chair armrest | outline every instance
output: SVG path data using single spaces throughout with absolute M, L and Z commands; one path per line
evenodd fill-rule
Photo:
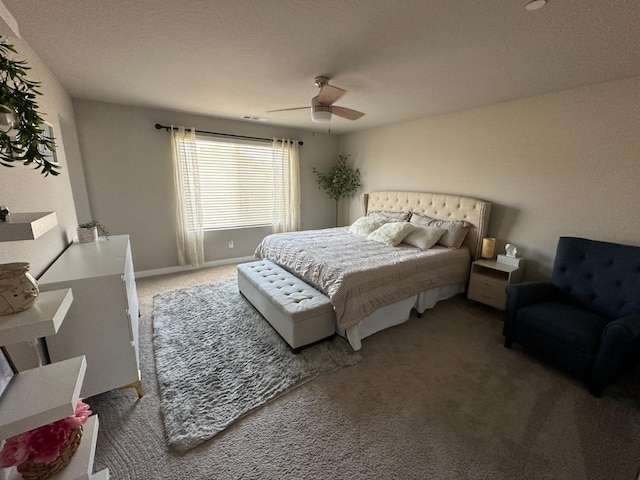
M 637 346 L 640 342 L 640 314 L 633 314 L 610 322 L 603 331 L 591 374 L 590 385 L 601 390 L 618 376 L 624 368 L 633 360 L 637 350 Z
M 559 300 L 561 291 L 550 282 L 531 282 L 509 285 L 506 287 L 507 301 L 507 310 L 511 308 L 516 310 L 527 305 L 543 302 Z
M 507 302 L 505 311 L 503 333 L 506 338 L 505 346 L 510 346 L 513 338 L 517 313 L 519 309 L 525 306 L 546 301 L 552 301 L 560 297 L 560 290 L 550 282 L 531 282 L 509 285 L 506 288 Z
M 609 328 L 617 328 L 619 327 L 626 330 L 628 335 L 631 340 L 640 339 L 640 313 L 626 316 L 616 320 L 608 324 L 603 333 L 603 336 L 605 336 Z

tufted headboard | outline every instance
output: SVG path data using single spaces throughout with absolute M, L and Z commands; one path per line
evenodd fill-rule
M 457 195 L 422 192 L 390 191 L 378 191 L 364 194 L 364 211 L 366 215 L 371 211 L 379 210 L 402 211 L 407 210 L 427 215 L 440 220 L 462 220 L 468 222 L 472 225 L 463 244 L 468 247 L 474 260 L 479 258 L 483 239 L 487 234 L 489 220 L 492 204 L 482 200 Z

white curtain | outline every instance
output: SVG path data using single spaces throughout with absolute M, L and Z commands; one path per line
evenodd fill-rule
M 180 265 L 187 265 L 200 266 L 204 264 L 204 232 L 202 224 L 202 211 L 200 199 L 199 171 L 198 167 L 195 134 L 195 128 L 187 130 L 183 127 L 172 127 L 171 143 L 172 147 L 175 189 L 176 219 L 177 245 Z
M 294 141 L 285 139 L 281 140 L 274 138 L 272 144 L 274 152 L 274 179 L 273 228 L 274 233 L 300 230 L 300 188 L 298 143 Z

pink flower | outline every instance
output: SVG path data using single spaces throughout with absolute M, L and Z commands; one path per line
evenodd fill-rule
M 20 434 L 6 440 L 0 452 L 0 468 L 11 467 L 9 466 L 17 465 L 27 460 L 30 452 L 26 440 L 26 434 Z
M 61 448 L 64 444 L 69 436 L 70 431 L 65 425 L 55 421 L 54 423 L 40 427 L 31 431 L 29 434 L 28 444 L 31 452 L 30 459 L 37 463 L 49 463 L 55 460 L 59 454 Z
M 88 405 L 79 399 L 74 415 L 66 418 L 59 422 L 64 422 L 71 428 L 75 428 L 85 424 L 91 412 Z
M 0 451 L 0 468 L 18 465 L 29 459 L 37 463 L 50 463 L 56 459 L 62 447 L 68 439 L 72 430 L 84 424 L 91 412 L 87 404 L 79 399 L 73 416 L 68 417 L 7 439 Z

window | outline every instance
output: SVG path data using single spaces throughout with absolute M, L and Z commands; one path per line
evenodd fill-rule
M 199 195 L 199 202 L 188 201 L 186 210 L 188 229 L 195 227 L 193 205 L 199 203 L 202 213 L 202 227 L 206 230 L 215 230 L 267 226 L 274 225 L 274 207 L 280 197 L 274 191 L 274 185 L 281 183 L 280 177 L 289 173 L 283 171 L 286 167 L 281 149 L 274 148 L 270 143 L 220 138 L 203 134 L 196 134 L 195 144 L 197 163 L 197 175 L 187 172 L 184 162 L 182 168 L 182 185 L 186 195 Z M 180 149 L 187 148 L 184 140 L 178 140 Z

